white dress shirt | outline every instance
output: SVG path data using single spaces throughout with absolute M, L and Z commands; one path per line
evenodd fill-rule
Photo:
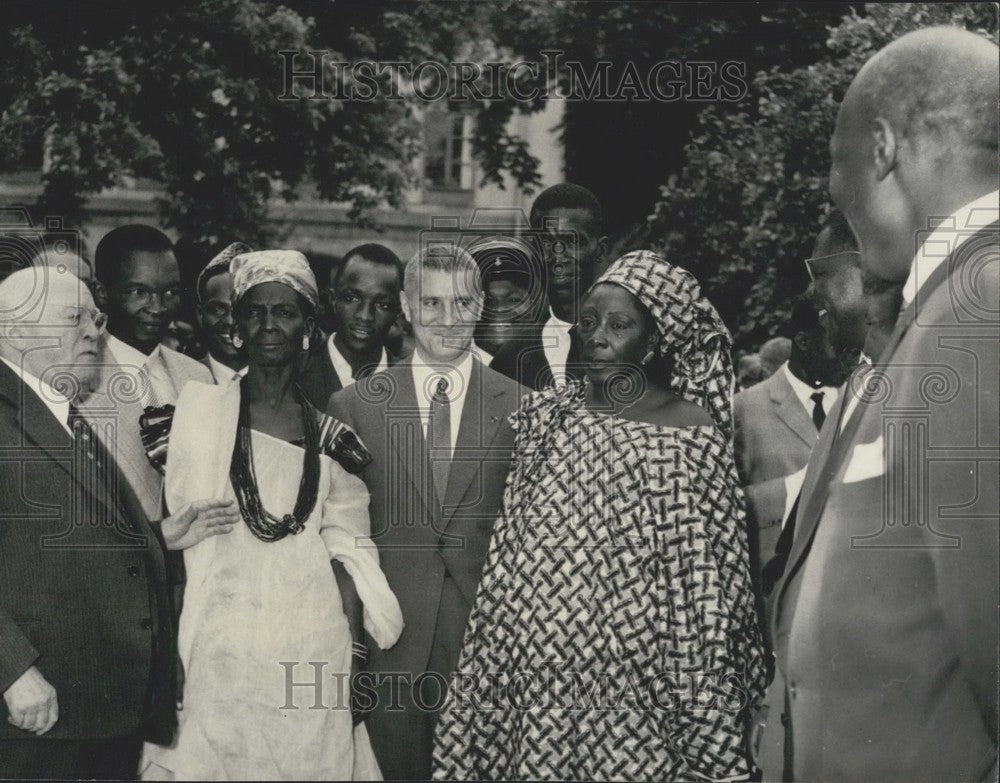
M 556 385 L 564 385 L 567 379 L 566 370 L 571 344 L 570 331 L 573 325 L 557 317 L 550 309 L 550 314 L 541 331 L 542 344 L 545 356 L 551 370 Z
M 330 360 L 343 388 L 347 388 L 355 382 L 353 375 L 353 371 L 349 362 L 336 347 L 334 341 L 334 334 L 331 334 L 328 339 L 327 346 Z M 388 358 L 386 350 L 383 347 L 378 364 L 374 372 L 379 372 L 388 368 Z
M 452 452 L 456 446 L 462 412 L 471 377 L 473 354 L 467 351 L 457 365 L 447 369 L 444 373 L 424 362 L 420 357 L 419 348 L 414 353 L 411 365 L 423 432 L 426 441 L 427 436 L 431 399 L 437 387 L 438 380 L 443 376 L 448 380 L 447 396 L 449 400 L 450 418 L 450 436 Z
M 839 388 L 830 386 L 824 386 L 814 387 L 803 381 L 794 375 L 789 368 L 787 360 L 780 368 L 784 373 L 793 390 L 811 419 L 815 403 L 811 395 L 817 392 L 823 392 L 822 404 L 824 412 L 828 413 L 839 394 Z
M 790 370 L 787 360 L 781 367 L 779 371 L 783 371 L 793 390 L 811 419 L 814 405 L 811 395 L 819 391 L 823 392 L 822 404 L 824 412 L 828 414 L 838 397 L 840 392 L 838 388 L 829 386 L 813 387 L 798 378 Z M 793 505 L 801 490 L 806 471 L 804 467 L 798 471 L 785 477 L 785 503 L 782 521 L 783 526 L 787 521 Z
M 217 384 L 229 383 L 244 376 L 248 371 L 248 366 L 245 366 L 239 370 L 234 370 L 228 366 L 217 360 L 209 353 L 207 356 L 210 370 Z
M 0 361 L 2 361 L 15 372 L 18 376 L 41 400 L 66 431 L 73 435 L 68 423 L 69 417 L 70 402 L 66 397 L 51 386 L 18 365 L 13 363 L 5 358 L 0 357 Z
M 173 396 L 170 381 L 161 377 L 161 364 L 157 359 L 159 358 L 160 344 L 156 345 L 148 355 L 108 333 L 106 344 L 117 364 L 126 372 L 134 376 L 145 373 L 145 380 L 136 376 L 138 388 L 147 387 L 143 395 L 142 402 L 143 406 L 157 406 L 163 404 L 163 400 L 168 400 Z

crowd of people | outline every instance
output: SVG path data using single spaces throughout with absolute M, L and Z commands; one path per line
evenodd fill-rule
M 609 258 L 600 201 L 583 187 L 566 182 L 541 191 L 531 208 L 531 231 L 553 236 L 539 256 L 517 233 L 423 247 L 405 263 L 381 243 L 361 244 L 320 275 L 300 251 L 229 244 L 198 264 L 191 340 L 181 328 L 184 286 L 173 243 L 157 228 L 132 223 L 109 231 L 90 258 L 47 251 L 0 282 L 0 439 L 0 778 L 615 780 L 985 780 L 997 778 L 998 384 L 1000 350 L 996 46 L 975 34 L 935 27 L 899 38 L 865 64 L 843 99 L 831 141 L 830 210 L 807 263 L 811 284 L 795 302 L 785 332 L 751 355 L 733 357 L 731 335 L 689 271 L 648 249 Z

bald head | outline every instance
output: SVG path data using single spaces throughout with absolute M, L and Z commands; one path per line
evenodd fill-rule
M 65 268 L 61 272 L 54 267 L 42 266 L 19 270 L 0 283 L 0 355 L 35 376 L 57 387 L 71 399 L 89 392 L 98 368 L 98 341 L 102 322 L 89 291 L 83 282 Z
M 990 155 L 995 168 L 998 145 L 998 112 L 1000 97 L 997 74 L 1000 66 L 1000 49 L 982 36 L 958 28 L 934 27 L 909 33 L 883 48 L 864 65 L 847 93 L 861 111 L 886 118 L 902 139 L 927 141 L 940 153 L 960 159 Z
M 995 190 L 1000 168 L 997 158 L 1000 49 L 984 37 L 956 28 L 933 27 L 907 34 L 876 53 L 855 77 L 839 110 L 831 145 L 830 191 L 833 202 L 844 213 L 860 243 L 862 265 L 869 275 L 897 284 L 906 280 L 921 231 L 926 231 L 935 219 L 950 215 L 968 203 Z

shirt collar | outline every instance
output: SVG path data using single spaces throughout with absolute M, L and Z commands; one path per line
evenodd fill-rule
M 826 411 L 839 394 L 837 387 L 826 386 L 814 387 L 800 379 L 791 372 L 788 360 L 781 367 L 796 396 L 808 412 L 812 411 L 814 404 L 811 396 L 818 392 L 823 392 L 822 403 Z
M 419 349 L 415 349 L 411 363 L 418 403 L 422 408 L 429 406 L 430 398 L 433 394 L 438 378 L 442 377 L 442 372 L 422 361 L 419 354 Z M 457 364 L 444 370 L 443 375 L 449 381 L 447 394 L 450 402 L 454 402 L 466 394 L 469 384 L 472 370 L 473 358 L 471 351 L 466 351 Z
M 556 316 L 550 306 L 549 317 L 544 326 L 549 329 L 554 329 L 567 332 L 572 328 L 573 324 L 567 322 Z
M 968 203 L 940 223 L 921 245 L 916 254 L 912 263 L 909 275 L 902 289 L 902 304 L 904 308 L 916 298 L 916 294 L 923 286 L 934 271 L 938 267 L 960 246 L 980 229 L 996 221 L 1000 215 L 1000 191 L 995 190 Z
M 354 383 L 353 371 L 349 362 L 342 354 L 336 346 L 334 340 L 335 332 L 328 337 L 328 351 L 333 367 L 339 378 L 344 389 Z M 383 346 L 381 353 L 375 372 L 380 372 L 388 368 L 388 357 L 385 349 Z
M 237 371 L 224 364 L 216 359 L 209 352 L 207 355 L 210 369 L 217 384 L 223 383 L 227 383 L 239 377 L 243 377 L 248 371 L 248 365 Z
M 146 368 L 149 364 L 158 354 L 160 350 L 160 344 L 156 345 L 151 353 L 147 355 L 130 345 L 109 334 L 107 338 L 107 345 L 118 364 L 124 367 Z
M 14 363 L 1 356 L 0 361 L 2 361 L 15 372 L 28 387 L 36 394 L 67 432 L 71 432 L 68 425 L 70 405 L 69 399 L 50 385 L 24 369 L 21 365 Z

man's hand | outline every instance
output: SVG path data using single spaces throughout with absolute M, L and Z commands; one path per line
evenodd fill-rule
M 35 666 L 30 666 L 3 694 L 9 713 L 8 721 L 18 728 L 41 735 L 49 731 L 58 720 L 58 705 L 56 692 Z
M 189 548 L 211 536 L 229 533 L 240 518 L 238 509 L 235 502 L 215 499 L 204 499 L 188 504 L 176 513 L 161 521 L 161 531 L 168 549 L 177 550 Z

